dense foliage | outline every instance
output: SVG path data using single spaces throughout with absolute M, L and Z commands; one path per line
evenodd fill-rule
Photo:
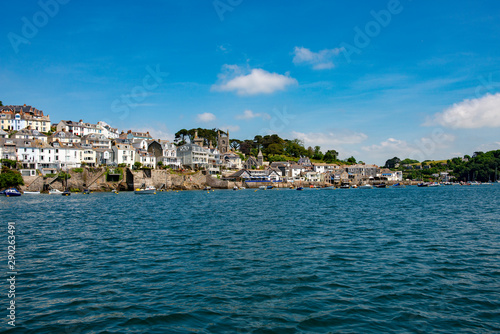
M 356 159 L 352 157 L 344 161 L 338 161 L 338 152 L 334 150 L 330 150 L 325 153 L 322 152 L 320 146 L 310 147 L 306 148 L 303 141 L 296 139 L 284 139 L 275 134 L 270 135 L 257 135 L 253 139 L 240 140 L 234 138 L 230 140 L 230 146 L 232 150 L 240 152 L 246 155 L 257 156 L 260 149 L 267 161 L 282 161 L 287 160 L 296 161 L 301 157 L 307 157 L 319 161 L 323 161 L 328 163 L 351 164 L 356 163 Z M 175 135 L 175 143 L 179 146 L 189 142 L 192 142 L 196 131 L 198 132 L 198 137 L 204 139 L 204 145 L 209 145 L 211 142 L 215 147 L 217 144 L 217 129 L 208 129 L 198 128 L 189 130 L 185 129 L 179 130 Z M 222 130 L 221 133 L 226 134 Z
M 436 179 L 436 175 L 445 172 L 454 177 L 456 181 L 478 181 L 482 182 L 495 181 L 495 176 L 499 178 L 498 168 L 500 170 L 500 150 L 485 152 L 475 152 L 472 157 L 466 154 L 463 158 L 457 157 L 444 161 L 431 161 L 427 160 L 419 164 L 417 160 L 406 159 L 401 161 L 397 157 L 387 160 L 386 167 L 394 162 L 399 160 L 399 167 L 396 169 L 404 171 L 404 178 L 419 180 Z M 408 169 L 407 165 L 411 165 L 411 169 Z
M 214 129 L 193 128 L 189 130 L 185 129 L 182 129 L 175 133 L 175 137 L 174 141 L 178 146 L 183 145 L 189 142 L 192 142 L 195 136 L 195 132 L 198 131 L 198 137 L 204 139 L 204 145 L 208 146 L 211 142 L 215 147 L 217 144 L 217 138 L 218 130 L 214 128 Z M 223 131 L 221 131 L 222 134 L 227 134 Z
M 17 171 L 4 166 L 0 174 L 0 188 L 4 189 L 2 188 L 16 187 L 20 185 L 24 185 L 24 182 L 22 177 L 20 173 Z

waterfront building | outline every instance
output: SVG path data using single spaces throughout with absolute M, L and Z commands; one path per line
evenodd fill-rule
M 8 138 L 8 133 L 2 129 L 0 127 L 0 138 Z
M 225 167 L 229 169 L 239 169 L 243 168 L 243 166 L 241 158 L 238 154 L 231 152 L 227 152 L 229 153 L 221 154 L 221 164 Z
M 97 165 L 97 153 L 93 148 L 92 144 L 85 144 L 83 143 L 79 145 L 81 149 L 81 162 L 86 164 L 88 166 L 92 167 L 96 167 Z
M 193 143 L 188 143 L 177 148 L 177 155 L 181 160 L 182 165 L 189 168 L 194 169 L 207 169 L 209 164 L 209 154 L 208 150 L 200 146 Z
M 115 166 L 118 164 L 115 161 L 114 154 L 114 150 L 111 148 L 92 148 L 95 152 L 96 156 L 96 163 L 97 165 L 101 165 L 108 166 L 106 165 Z
M 259 169 L 243 169 L 236 172 L 224 178 L 224 179 L 231 180 L 249 182 L 276 182 L 281 181 L 281 176 L 276 170 L 269 168 L 261 170 Z
M 379 168 L 375 165 L 354 164 L 356 165 L 346 165 L 342 167 L 350 174 L 355 175 L 369 177 L 375 177 L 379 171 Z
M 83 159 L 83 150 L 79 144 L 73 143 L 63 143 L 56 141 L 51 144 L 53 149 L 52 152 L 53 156 L 53 160 L 56 164 L 56 168 L 60 169 L 77 168 L 81 167 L 81 163 Z M 93 159 L 87 160 L 95 165 L 95 157 L 92 153 L 88 153 L 89 156 L 93 156 Z
M 157 163 L 161 161 L 163 166 L 169 167 L 173 169 L 179 169 L 181 166 L 181 159 L 177 157 L 177 147 L 172 142 L 162 140 L 158 140 L 152 140 L 148 142 L 148 146 L 147 148 L 148 152 L 152 153 L 156 158 Z
M 135 151 L 134 147 L 130 144 L 124 144 L 126 143 L 122 144 L 117 144 L 113 146 L 112 147 L 114 154 L 115 161 L 117 165 L 124 164 L 128 167 L 131 168 L 135 161 Z
M 140 149 L 142 150 L 136 150 L 135 155 L 135 162 L 140 162 L 142 167 L 155 168 L 156 168 L 156 157 L 151 153 L 145 150 Z
M 402 171 L 391 171 L 390 169 L 386 168 L 382 168 L 378 174 L 376 176 L 382 179 L 384 179 L 390 182 L 399 182 L 403 180 L 403 176 Z

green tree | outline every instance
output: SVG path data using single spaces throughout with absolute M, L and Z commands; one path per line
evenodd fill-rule
M 398 164 L 402 161 L 397 157 L 394 157 L 394 158 L 387 160 L 384 167 L 389 168 L 395 168 L 396 164 Z
M 143 164 L 137 161 L 134 163 L 134 168 L 137 169 L 141 168 L 142 165 Z
M 0 176 L 0 188 L 4 188 L 15 187 L 22 185 L 24 185 L 24 181 L 21 174 L 18 171 L 7 168 L 9 167 L 4 166 L 2 169 Z
M 270 144 L 265 150 L 265 153 L 268 155 L 279 155 L 284 154 L 283 146 L 277 143 L 272 143 L 274 144 Z
M 328 150 L 325 154 L 323 158 L 323 161 L 327 163 L 331 163 L 337 161 L 338 152 L 334 150 Z
M 0 106 L 3 106 L 3 104 L 1 100 L 0 102 Z
M 352 164 L 356 164 L 356 159 L 352 156 L 350 157 L 346 160 L 347 163 Z
M 318 160 L 322 160 L 324 156 L 324 155 L 321 151 L 321 150 L 320 146 L 315 146 L 312 158 Z

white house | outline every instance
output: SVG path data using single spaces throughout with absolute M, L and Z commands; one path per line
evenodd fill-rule
M 156 158 L 152 153 L 142 150 L 136 150 L 135 155 L 135 162 L 140 162 L 143 167 L 155 168 L 156 166 Z
M 28 126 L 29 127 L 19 130 L 16 134 L 15 132 L 14 138 L 17 139 L 27 139 L 38 140 L 42 142 L 47 142 L 47 136 L 37 130 L 32 129 Z
M 81 152 L 81 162 L 84 163 L 89 166 L 95 167 L 97 164 L 97 155 L 91 144 L 80 144 Z
M 123 143 L 123 144 L 119 143 L 112 147 L 114 153 L 114 157 L 116 164 L 120 165 L 121 164 L 125 164 L 128 166 L 127 167 L 131 168 L 135 161 L 135 151 L 134 147 L 130 144 Z
M 188 143 L 177 148 L 177 155 L 181 160 L 182 165 L 189 167 L 193 169 L 198 168 L 198 169 L 203 168 L 208 168 L 209 162 L 209 155 L 208 150 L 204 148 L 193 143 Z
M 72 168 L 76 168 L 81 167 L 81 164 L 83 156 L 83 151 L 78 144 L 68 143 L 62 143 L 56 141 L 56 142 L 52 143 L 53 148 L 54 152 L 53 153 L 55 161 L 59 164 L 59 168 L 63 169 Z
M 106 138 L 113 139 L 115 139 L 119 137 L 119 134 L 118 129 L 114 128 L 113 129 L 110 125 L 103 121 L 100 121 L 96 124 L 101 127 L 102 133 Z
M 90 134 L 83 136 L 81 139 L 82 144 L 91 144 L 94 149 L 100 148 L 105 149 L 111 149 L 111 140 L 103 134 Z
M 73 133 L 63 130 L 64 131 L 59 131 L 51 135 L 48 139 L 50 143 L 57 141 L 61 143 L 72 143 L 74 144 L 81 143 L 81 138 Z

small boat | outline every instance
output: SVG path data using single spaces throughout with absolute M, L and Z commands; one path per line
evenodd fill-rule
M 322 190 L 333 190 L 336 188 L 333 186 L 328 186 L 320 188 Z
M 85 195 L 86 194 L 90 194 L 90 190 L 88 189 L 84 189 L 83 194 Z
M 295 189 L 301 191 L 304 189 L 302 186 L 301 186 L 300 186 Z
M 441 185 L 437 183 L 432 183 L 427 186 L 429 187 L 438 187 Z
M 211 190 L 211 187 L 210 186 L 206 186 L 203 190 L 207 191 Z
M 379 184 L 375 185 L 376 188 L 385 188 L 388 186 L 384 183 Z
M 360 189 L 373 189 L 373 186 L 368 184 L 365 184 L 358 187 Z
M 423 182 L 416 185 L 419 187 L 426 187 L 430 186 L 426 183 Z
M 60 190 L 56 189 L 50 189 L 49 192 L 49 194 L 62 194 L 62 192 Z
M 340 186 L 340 189 L 350 189 L 350 186 L 348 184 L 344 184 Z
M 405 188 L 405 185 L 403 185 L 399 183 L 393 185 L 392 186 L 391 188 Z
M 40 194 L 40 191 L 24 191 L 23 194 L 26 195 L 31 195 Z
M 234 186 L 233 189 L 234 191 L 239 190 L 238 186 Z
M 0 193 L 0 194 L 4 194 L 7 197 L 15 197 L 23 195 L 15 188 L 8 188 Z
M 71 194 L 72 193 L 68 190 L 66 190 L 60 194 L 63 196 L 70 196 Z
M 274 186 L 270 185 L 269 185 L 265 188 L 268 190 L 270 190 L 274 188 Z
M 117 193 L 119 193 L 117 189 L 113 189 L 112 191 L 111 189 L 111 193 L 119 194 Z
M 156 194 L 156 188 L 152 186 L 149 186 L 144 189 L 139 189 L 139 188 L 134 191 L 135 194 Z
M 261 190 L 265 190 L 268 188 L 265 186 L 259 186 L 258 190 L 259 189 Z

